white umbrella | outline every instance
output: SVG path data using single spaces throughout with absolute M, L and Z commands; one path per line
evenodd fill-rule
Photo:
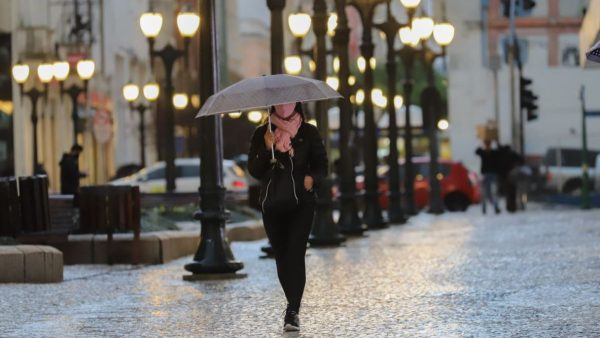
M 323 81 L 284 74 L 278 74 L 274 75 L 265 75 L 254 78 L 242 80 L 210 96 L 197 114 L 195 118 L 234 112 L 240 112 L 267 108 L 276 105 L 300 102 L 318 101 L 332 99 L 341 98 L 342 96 Z M 271 132 L 271 123 L 269 114 L 269 129 Z M 274 160 L 274 150 L 272 147 L 272 160 Z
M 222 90 L 208 98 L 201 108 L 196 117 L 200 117 L 233 112 L 247 111 L 266 108 L 271 106 L 289 103 L 317 101 L 339 98 L 343 97 L 323 81 L 316 80 L 303 77 L 280 74 L 274 75 L 267 75 L 240 81 Z

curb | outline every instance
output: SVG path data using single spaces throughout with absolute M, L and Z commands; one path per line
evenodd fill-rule
M 64 264 L 68 265 L 79 264 L 132 264 L 134 260 L 134 249 L 133 233 L 114 234 L 112 242 L 107 242 L 107 235 L 103 234 L 69 235 L 67 241 L 48 243 L 62 252 L 64 256 Z M 163 264 L 178 258 L 194 254 L 200 241 L 200 231 L 159 231 L 155 232 L 142 233 L 140 236 L 138 260 L 138 264 Z M 226 225 L 226 236 L 229 241 L 252 241 L 267 238 L 261 221 L 247 221 L 245 222 L 233 223 Z
M 63 281 L 63 254 L 58 250 L 50 246 L 32 245 L 17 245 L 15 246 L 0 246 L 0 283 L 56 283 Z

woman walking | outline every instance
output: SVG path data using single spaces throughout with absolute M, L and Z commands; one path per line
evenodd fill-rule
M 327 155 L 321 138 L 317 129 L 313 125 L 306 123 L 300 102 L 273 106 L 270 110 L 270 122 L 257 128 L 252 138 L 248 161 L 248 168 L 251 175 L 261 181 L 260 203 L 266 233 L 274 251 L 278 277 L 287 301 L 287 306 L 284 319 L 284 331 L 299 331 L 299 312 L 306 280 L 305 263 L 305 254 L 315 209 L 315 199 L 314 188 L 327 173 Z

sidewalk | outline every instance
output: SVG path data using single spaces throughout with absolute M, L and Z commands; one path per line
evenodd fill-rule
M 600 211 L 559 211 L 537 210 L 514 215 L 505 214 L 482 217 L 477 207 L 464 214 L 448 214 L 438 217 L 423 214 L 411 219 L 409 224 L 369 233 L 369 237 L 349 240 L 344 247 L 333 249 L 310 249 L 307 257 L 308 281 L 301 317 L 302 337 L 502 337 L 521 336 L 544 337 L 599 337 L 600 330 Z M 182 281 L 183 267 L 192 257 L 186 257 L 160 266 L 70 266 L 65 268 L 65 281 L 59 284 L 43 285 L 0 285 L 0 337 L 87 337 L 110 336 L 153 337 L 281 337 L 282 313 L 285 305 L 272 260 L 258 259 L 263 241 L 239 242 L 232 245 L 236 258 L 244 262 L 248 278 L 230 281 L 186 282 Z

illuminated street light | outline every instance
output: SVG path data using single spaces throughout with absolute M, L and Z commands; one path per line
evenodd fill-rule
M 442 130 L 443 131 L 447 130 L 449 128 L 449 124 L 448 120 L 444 119 L 441 119 L 438 123 L 437 125 L 438 129 Z
M 421 38 L 419 39 L 425 40 L 429 39 L 433 32 L 434 26 L 434 22 L 432 18 L 428 17 L 419 17 L 413 19 L 412 26 L 411 30 Z
M 181 110 L 187 107 L 189 102 L 189 98 L 187 94 L 183 93 L 175 93 L 172 98 L 172 101 L 175 108 Z
M 401 0 L 402 5 L 406 8 L 409 9 L 414 9 L 420 4 L 421 0 Z
M 248 114 L 248 120 L 255 124 L 259 123 L 262 119 L 263 115 L 262 112 L 258 111 L 250 111 Z
M 335 90 L 338 90 L 339 86 L 339 79 L 336 77 L 332 76 L 328 76 L 326 80 L 326 82 L 329 86 Z
M 237 118 L 241 117 L 242 113 L 240 112 L 235 112 L 233 113 L 229 113 L 228 116 L 233 119 L 239 119 Z
M 162 25 L 163 19 L 161 13 L 155 13 L 149 12 L 143 14 L 140 18 L 140 26 L 143 33 L 146 38 L 155 38 L 159 35 Z
M 160 88 L 158 84 L 154 82 L 151 82 L 144 85 L 143 90 L 143 94 L 145 98 L 149 101 L 155 101 L 158 97 L 160 92 Z
M 68 62 L 66 61 L 55 61 L 53 65 L 53 76 L 59 81 L 63 81 L 68 77 L 70 70 L 70 66 Z
M 93 60 L 85 59 L 84 60 L 80 60 L 77 64 L 77 72 L 79 76 L 82 80 L 87 80 L 91 79 L 94 73 L 95 68 L 95 64 Z
M 200 23 L 200 17 L 196 13 L 190 12 L 180 12 L 177 16 L 177 26 L 180 33 L 184 38 L 190 38 L 195 35 L 199 27 Z
M 289 56 L 284 59 L 284 66 L 287 73 L 293 75 L 297 75 L 301 73 L 302 69 L 302 61 L 300 57 L 301 56 Z
M 43 63 L 39 65 L 37 69 L 38 77 L 42 83 L 48 83 L 52 80 L 53 76 L 53 68 L 52 64 L 47 63 Z
M 400 95 L 396 95 L 394 98 L 394 106 L 396 109 L 400 109 L 404 103 L 404 100 L 402 96 Z
M 288 24 L 291 31 L 294 36 L 298 38 L 302 38 L 306 36 L 311 26 L 311 18 L 308 14 L 304 13 L 297 13 L 295 14 L 291 14 L 288 19 Z
M 327 26 L 327 34 L 330 36 L 334 36 L 335 34 L 335 30 L 337 26 L 337 18 L 338 20 L 337 14 L 333 13 L 328 17 Z
M 123 96 L 128 102 L 132 102 L 136 100 L 138 98 L 139 94 L 139 88 L 136 84 L 130 83 L 124 86 L 122 90 L 123 94 Z
M 30 70 L 29 66 L 26 64 L 22 64 L 16 63 L 12 68 L 12 73 L 13 77 L 18 84 L 21 84 L 25 83 L 29 76 Z
M 433 31 L 434 39 L 440 46 L 445 47 L 449 45 L 452 41 L 454 37 L 455 31 L 454 27 L 449 23 L 441 23 L 435 25 Z

